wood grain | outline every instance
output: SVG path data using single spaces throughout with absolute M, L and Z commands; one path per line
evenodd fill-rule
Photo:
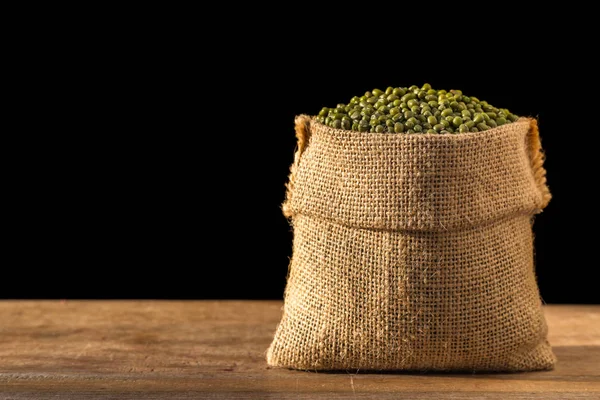
M 514 374 L 382 374 L 301 372 L 267 367 L 265 353 L 281 315 L 282 302 L 275 301 L 0 301 L 0 399 L 340 399 L 438 399 L 600 399 L 600 306 L 546 306 L 545 311 L 550 328 L 549 336 L 559 360 L 555 371 Z

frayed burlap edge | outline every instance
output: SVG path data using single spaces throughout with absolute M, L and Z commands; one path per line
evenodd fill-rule
M 530 124 L 530 130 L 528 136 L 528 144 L 530 159 L 535 181 L 542 195 L 542 200 L 541 209 L 545 208 L 548 204 L 552 197 L 547 184 L 546 171 L 543 165 L 545 159 L 545 155 L 542 148 L 537 119 L 529 118 Z
M 282 206 L 284 217 L 291 218 L 293 214 L 291 207 L 291 199 L 292 199 L 296 173 L 302 154 L 308 145 L 310 137 L 310 128 L 311 118 L 306 115 L 300 115 L 295 118 L 295 129 L 297 141 L 297 147 L 294 156 L 294 161 L 290 168 L 290 172 L 288 182 L 286 185 L 286 198 Z

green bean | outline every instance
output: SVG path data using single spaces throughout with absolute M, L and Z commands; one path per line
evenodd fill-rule
M 476 114 L 473 120 L 476 123 L 483 123 L 485 119 L 481 113 L 477 113 L 479 114 Z
M 440 133 L 439 132 L 445 129 L 445 126 L 441 124 L 437 124 L 433 126 L 433 128 L 436 132 Z
M 442 117 L 443 116 L 444 117 L 451 116 L 453 113 L 452 109 L 448 108 L 447 108 L 445 109 L 441 112 Z

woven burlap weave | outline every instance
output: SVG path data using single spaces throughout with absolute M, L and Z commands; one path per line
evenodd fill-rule
M 546 337 L 547 331 L 534 271 L 532 225 L 533 215 L 543 210 L 549 199 L 536 120 L 525 119 L 484 132 L 451 135 L 387 134 L 365 133 L 334 130 L 301 115 L 296 121 L 298 148 L 291 170 L 284 212 L 292 221 L 294 232 L 293 251 L 285 294 L 283 316 L 267 354 L 269 365 L 309 370 L 430 370 L 519 371 L 550 369 L 556 361 Z

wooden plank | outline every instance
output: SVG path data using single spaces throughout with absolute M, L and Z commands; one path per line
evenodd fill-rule
M 554 371 L 513 374 L 374 374 L 301 372 L 267 367 L 265 353 L 281 315 L 282 302 L 275 301 L 1 301 L 0 308 L 0 399 L 76 398 L 81 399 L 164 399 L 260 399 L 264 398 L 291 399 L 336 399 L 340 398 L 375 399 L 405 399 L 438 398 L 463 399 L 600 399 L 600 306 L 580 306 L 552 305 L 545 308 L 550 329 L 549 338 L 560 361 Z

